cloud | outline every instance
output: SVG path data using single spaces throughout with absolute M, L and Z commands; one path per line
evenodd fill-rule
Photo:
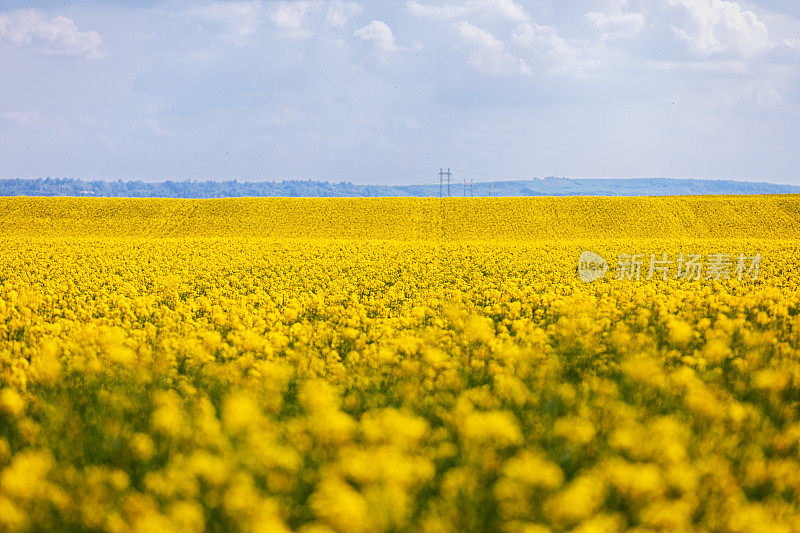
M 648 60 L 643 63 L 643 66 L 651 70 L 666 72 L 690 73 L 742 74 L 748 73 L 748 65 L 746 61 L 740 60 L 712 61 L 656 61 Z
M 674 34 L 688 43 L 691 49 L 698 54 L 706 56 L 723 53 L 736 53 L 746 58 L 774 47 L 769 37 L 767 27 L 754 12 L 743 9 L 738 3 L 724 0 L 667 0 L 667 5 L 682 8 L 688 17 L 682 27 L 672 26 Z
M 67 55 L 80 56 L 92 59 L 106 57 L 106 52 L 102 50 L 102 39 L 96 31 L 79 31 L 75 23 L 72 19 L 62 16 L 58 16 L 48 19 L 40 12 L 33 9 L 16 11 L 8 13 L 0 13 L 0 42 L 6 42 L 15 46 L 29 48 L 50 55 Z
M 333 1 L 329 7 L 326 21 L 332 26 L 338 28 L 344 27 L 348 21 L 362 13 L 362 6 L 355 2 Z
M 626 13 L 618 12 L 610 14 L 599 12 L 588 12 L 584 16 L 593 23 L 599 30 L 603 32 L 601 40 L 605 42 L 633 37 L 641 32 L 644 27 L 645 21 L 644 14 L 630 12 Z
M 530 74 L 531 70 L 524 60 L 515 56 L 508 50 L 503 42 L 486 30 L 465 21 L 461 21 L 455 25 L 455 29 L 459 32 L 460 36 L 471 47 L 472 51 L 468 58 L 468 63 L 476 70 L 483 73 L 495 75 L 500 74 Z
M 529 18 L 525 10 L 518 4 L 512 0 L 488 0 L 483 3 L 488 7 L 492 7 L 499 13 L 503 15 L 508 19 L 512 21 L 523 21 Z
M 440 5 L 434 5 L 421 3 L 415 0 L 410 0 L 406 5 L 408 12 L 416 17 L 449 20 L 470 18 L 475 16 L 482 17 L 498 17 L 515 22 L 520 22 L 528 20 L 529 16 L 521 6 L 512 0 L 470 0 L 457 5 L 452 4 Z
M 223 27 L 223 38 L 237 45 L 243 45 L 250 41 L 267 21 L 277 36 L 289 38 L 308 38 L 323 33 L 321 26 L 326 23 L 334 29 L 342 29 L 351 19 L 362 13 L 362 6 L 357 2 L 337 0 L 329 2 L 313 0 L 266 2 L 259 0 L 245 0 L 229 2 L 218 1 L 205 6 L 191 9 L 189 13 Z
M 561 75 L 582 76 L 589 69 L 595 66 L 598 62 L 585 43 L 573 43 L 561 37 L 554 27 L 526 22 L 517 26 L 512 32 L 512 40 L 518 47 L 531 52 L 545 64 L 547 73 Z
M 143 131 L 152 136 L 159 137 L 164 137 L 169 136 L 173 133 L 169 129 L 165 128 L 159 121 L 151 117 L 133 123 L 132 126 L 133 131 Z
M 751 82 L 747 88 L 750 91 L 755 102 L 760 107 L 772 107 L 777 106 L 783 103 L 783 97 L 781 93 L 771 80 L 758 80 L 754 82 Z
M 384 21 L 374 20 L 371 23 L 355 31 L 353 35 L 364 40 L 372 41 L 377 49 L 385 52 L 401 50 L 395 43 L 395 37 L 391 29 Z
M 262 24 L 263 16 L 262 4 L 257 1 L 237 1 L 233 2 L 216 2 L 205 6 L 192 9 L 191 14 L 214 23 L 222 24 L 224 28 L 222 37 L 238 46 L 243 45 L 256 33 Z
M 304 29 L 304 20 L 310 6 L 308 2 L 276 2 L 270 13 L 269 17 L 274 26 L 280 29 L 297 31 Z
M 7 121 L 23 126 L 33 126 L 39 124 L 41 120 L 40 114 L 35 110 L 30 112 L 10 111 L 2 113 L 1 117 Z
M 561 38 L 556 30 L 549 26 L 538 25 L 520 4 L 512 0 L 469 0 L 460 4 L 429 4 L 411 0 L 406 3 L 407 11 L 413 16 L 435 20 L 451 21 L 461 40 L 470 46 L 471 52 L 468 57 L 468 63 L 476 70 L 485 74 L 530 74 L 534 70 L 527 60 L 541 60 L 541 69 L 550 73 L 583 70 L 591 63 L 580 48 Z M 511 24 L 511 40 L 508 44 L 525 54 L 532 53 L 523 59 L 500 38 L 480 26 L 485 24 L 477 21 L 499 21 Z

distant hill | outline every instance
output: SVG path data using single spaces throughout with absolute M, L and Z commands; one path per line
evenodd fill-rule
M 62 196 L 204 198 L 249 197 L 378 197 L 395 196 L 428 197 L 439 196 L 439 185 L 365 185 L 342 182 L 337 183 L 303 180 L 288 180 L 277 182 L 231 181 L 174 181 L 154 182 L 132 181 L 90 181 L 75 179 L 46 178 L 33 180 L 15 179 L 0 180 L 0 196 Z M 663 178 L 617 179 L 572 179 L 548 177 L 543 179 L 517 180 L 475 183 L 472 188 L 460 183 L 451 184 L 451 196 L 630 196 L 792 194 L 800 193 L 800 186 L 782 185 L 763 182 L 745 182 L 726 180 L 675 179 Z

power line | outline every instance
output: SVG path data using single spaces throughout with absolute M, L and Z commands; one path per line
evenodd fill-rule
M 449 167 L 446 172 L 441 167 L 438 174 L 440 189 L 439 196 L 442 197 L 443 193 L 443 189 L 444 179 L 447 178 L 447 197 L 451 196 L 451 185 L 452 173 Z
M 451 196 L 451 192 L 450 188 L 451 180 L 452 176 L 450 168 L 448 168 L 447 175 L 448 195 L 449 196 Z

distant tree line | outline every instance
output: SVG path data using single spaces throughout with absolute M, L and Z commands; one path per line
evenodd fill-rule
M 318 196 L 376 196 L 389 191 L 392 187 L 355 185 L 348 182 L 335 183 L 306 180 L 286 180 L 278 182 L 226 181 L 173 181 L 153 182 L 118 180 L 112 181 L 71 179 L 47 177 L 43 179 L 10 179 L 0 180 L 0 196 L 14 196 L 19 195 L 36 196 L 142 197 L 195 198 L 255 197 L 270 196 L 287 196 L 291 197 Z
M 306 180 L 262 181 L 215 180 L 199 181 L 193 180 L 152 182 L 119 180 L 111 181 L 48 177 L 37 179 L 0 179 L 0 196 L 56 196 L 123 197 L 207 198 L 252 197 L 372 197 L 405 196 L 431 197 L 439 195 L 439 185 L 364 185 L 347 182 L 330 182 Z M 574 195 L 637 196 L 724 194 L 779 194 L 800 193 L 800 187 L 763 182 L 654 178 L 628 179 L 572 179 L 549 177 L 544 179 L 516 180 L 492 182 L 478 182 L 469 188 L 460 184 L 452 188 L 454 196 L 570 196 Z

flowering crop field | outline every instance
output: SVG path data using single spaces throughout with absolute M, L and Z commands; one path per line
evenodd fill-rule
M 495 531 L 800 531 L 800 197 L 764 197 L 138 200 L 130 199 L 0 198 L 0 531 L 223 531 L 262 532 Z M 578 256 L 587 249 L 608 260 L 607 275 L 588 284 L 578 277 Z M 690 256 L 703 270 L 685 275 Z

